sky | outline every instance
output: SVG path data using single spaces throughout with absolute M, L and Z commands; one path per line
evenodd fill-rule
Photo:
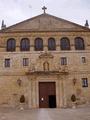
M 90 24 L 90 0 L 0 0 L 0 25 L 3 19 L 4 20 L 6 25 L 6 26 L 10 26 L 17 23 L 29 18 L 39 15 L 43 13 L 42 7 L 45 5 L 47 7 L 47 11 L 45 11 L 49 14 L 65 19 L 81 25 L 84 25 L 86 20 L 87 19 Z

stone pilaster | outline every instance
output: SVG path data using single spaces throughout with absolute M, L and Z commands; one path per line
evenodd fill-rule
M 63 96 L 64 92 L 63 83 L 63 79 L 61 78 L 59 82 L 60 90 L 59 88 L 60 98 L 60 105 L 58 106 L 63 107 L 64 103 L 64 99 Z
M 60 99 L 59 88 L 60 88 L 59 81 L 56 81 L 56 104 L 57 108 L 60 108 Z
M 67 92 L 66 88 L 67 88 L 66 84 L 67 76 L 64 76 L 63 81 L 63 98 L 64 102 L 63 100 L 64 104 L 63 103 L 64 107 L 67 107 L 67 103 L 66 96 Z
M 30 51 L 34 51 L 34 44 L 35 38 L 34 37 L 30 37 Z
M 57 37 L 55 38 L 56 42 L 56 50 L 59 51 L 60 51 L 60 37 Z

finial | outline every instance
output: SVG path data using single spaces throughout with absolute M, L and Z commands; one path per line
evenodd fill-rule
M 4 25 L 4 20 L 2 20 L 1 29 L 5 29 L 6 27 L 5 23 Z
M 43 6 L 42 11 L 43 9 L 45 15 L 47 8 L 48 7 Z
M 89 25 L 88 20 L 86 20 L 85 27 L 89 28 Z

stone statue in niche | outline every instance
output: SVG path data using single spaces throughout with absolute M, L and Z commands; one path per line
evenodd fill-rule
M 49 71 L 49 63 L 48 62 L 44 62 L 43 65 L 44 72 L 45 71 Z

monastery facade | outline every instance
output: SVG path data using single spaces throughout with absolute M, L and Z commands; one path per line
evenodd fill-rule
M 44 12 L 44 13 L 35 17 L 29 19 L 9 27 L 2 26 L 2 28 L 0 31 L 0 105 L 4 106 L 17 107 L 22 103 L 26 106 L 30 108 L 57 108 L 68 107 L 72 106 L 71 95 L 75 95 L 77 104 L 83 104 L 90 103 L 90 46 L 90 30 L 86 22 L 86 26 L 82 26 L 60 18 L 48 14 Z

